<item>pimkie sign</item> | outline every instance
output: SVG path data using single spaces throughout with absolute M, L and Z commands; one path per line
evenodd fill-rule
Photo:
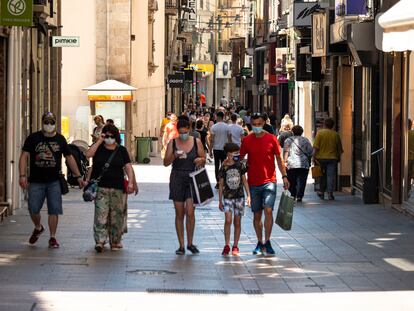
M 9 26 L 24 26 L 28 27 L 32 26 L 33 22 L 33 0 L 1 0 L 0 13 L 0 25 Z

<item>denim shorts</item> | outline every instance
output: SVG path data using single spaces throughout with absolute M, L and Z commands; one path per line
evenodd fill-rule
M 260 212 L 265 208 L 263 207 L 271 208 L 273 212 L 276 196 L 276 192 L 277 190 L 276 183 L 271 182 L 258 186 L 250 186 L 251 200 L 251 208 L 252 212 Z
M 47 200 L 48 215 L 63 215 L 62 202 L 62 198 L 60 184 L 58 180 L 53 182 L 45 183 L 30 183 L 28 190 L 28 206 L 30 214 L 39 214 L 41 210 L 46 198 Z

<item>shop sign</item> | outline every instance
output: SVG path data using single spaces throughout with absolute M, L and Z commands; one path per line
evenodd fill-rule
M 296 2 L 291 5 L 290 10 L 288 26 L 291 27 L 311 27 L 312 23 L 312 14 L 322 8 L 319 3 L 311 2 L 304 2 L 302 3 Z
M 52 39 L 52 47 L 79 47 L 80 45 L 80 37 L 78 36 L 53 36 Z
M 366 15 L 367 13 L 367 5 L 366 0 L 335 0 L 335 12 L 336 18 L 339 18 L 345 15 L 349 16 L 354 15 Z
M 177 74 L 172 74 L 168 75 L 168 83 L 170 88 L 182 88 L 184 87 L 185 75 L 182 73 L 175 73 Z
M 96 94 L 94 95 L 88 95 L 88 100 L 91 101 L 130 101 L 132 100 L 132 96 L 131 94 L 119 95 L 110 95 L 112 94 L 104 95 L 100 94 Z
M 192 25 L 196 24 L 197 20 L 197 1 L 195 0 L 187 0 L 187 6 L 190 11 L 188 14 L 188 20 L 190 25 Z
M 0 25 L 11 26 L 25 26 L 29 27 L 32 26 L 33 20 L 33 0 L 1 0 L 0 13 Z
M 242 67 L 241 70 L 241 76 L 250 77 L 252 76 L 252 68 L 248 67 Z
M 328 32 L 327 17 L 326 13 L 317 13 L 313 14 L 312 29 L 312 57 L 322 57 L 327 56 L 328 38 Z

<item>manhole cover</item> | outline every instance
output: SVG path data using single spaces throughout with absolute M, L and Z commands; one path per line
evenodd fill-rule
M 165 270 L 160 270 L 142 269 L 138 269 L 136 270 L 126 271 L 129 273 L 130 273 L 141 275 L 152 276 L 169 275 L 173 275 L 178 273 L 176 272 Z
M 263 292 L 259 289 L 247 289 L 246 291 L 245 289 L 245 293 L 248 295 L 263 295 Z
M 145 291 L 148 293 L 152 293 L 171 294 L 180 294 L 211 295 L 227 295 L 229 291 L 225 290 L 221 290 L 201 289 L 173 289 L 153 288 L 149 288 Z

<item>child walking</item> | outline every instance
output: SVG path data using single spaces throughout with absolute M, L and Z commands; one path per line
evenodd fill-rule
M 241 218 L 244 214 L 244 209 L 245 203 L 250 206 L 250 193 L 249 188 L 245 174 L 247 171 L 246 165 L 240 161 L 240 149 L 238 145 L 234 143 L 227 143 L 224 147 L 227 157 L 223 163 L 219 171 L 219 209 L 225 213 L 224 235 L 225 239 L 225 245 L 221 255 L 226 256 L 230 254 L 230 231 L 234 213 L 234 240 L 232 250 L 232 255 L 235 256 L 239 255 L 238 243 L 240 238 L 241 230 Z M 247 196 L 246 202 L 243 187 L 245 189 Z

